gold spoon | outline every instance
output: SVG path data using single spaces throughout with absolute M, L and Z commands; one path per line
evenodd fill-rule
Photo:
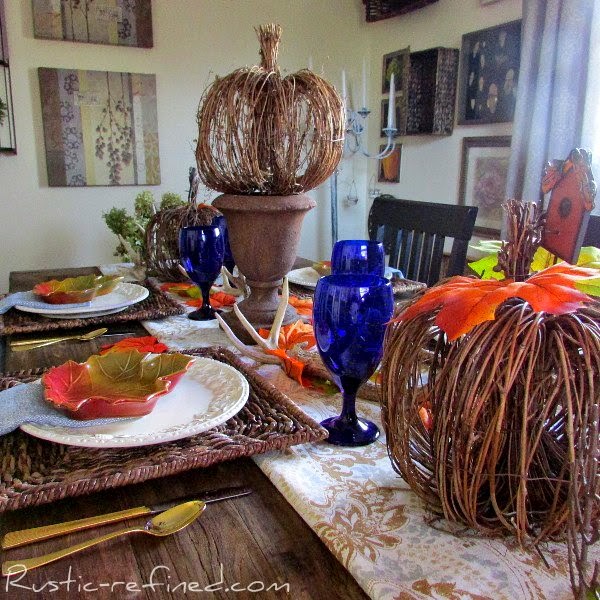
M 23 340 L 15 341 L 10 343 L 10 347 L 16 351 L 21 351 L 41 347 L 68 340 L 89 341 L 97 337 L 104 335 L 109 330 L 106 328 L 100 328 L 83 334 L 76 334 L 50 338 L 41 339 Z
M 123 535 L 140 532 L 159 537 L 168 536 L 181 530 L 197 519 L 207 506 L 203 501 L 195 500 L 180 504 L 165 511 L 148 520 L 144 527 L 131 527 L 91 539 L 61 550 L 38 557 L 20 560 L 6 561 L 2 563 L 2 575 L 6 576 L 18 574 L 50 563 L 88 548 L 95 545 Z

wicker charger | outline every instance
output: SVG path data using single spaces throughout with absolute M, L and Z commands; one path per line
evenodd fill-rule
M 246 457 L 272 450 L 282 450 L 292 445 L 323 440 L 328 433 L 298 408 L 284 395 L 245 365 L 231 352 L 220 347 L 186 351 L 187 354 L 212 358 L 233 366 L 245 376 L 250 385 L 250 396 L 244 408 L 224 424 L 193 437 L 167 443 L 136 448 L 107 449 L 83 448 L 52 443 L 35 438 L 18 431 L 0 438 L 0 512 L 48 503 L 67 497 L 77 496 L 175 474 L 194 468 L 207 467 L 216 463 L 241 457 Z M 42 370 L 0 375 L 0 390 L 37 379 Z
M 70 329 L 95 325 L 157 319 L 182 314 L 186 311 L 179 303 L 173 300 L 160 290 L 158 284 L 150 280 L 146 280 L 143 285 L 149 290 L 149 295 L 145 300 L 133 305 L 122 311 L 112 314 L 82 319 L 58 319 L 48 318 L 37 314 L 22 312 L 12 309 L 4 315 L 0 316 L 0 336 L 27 333 L 49 331 L 57 329 Z

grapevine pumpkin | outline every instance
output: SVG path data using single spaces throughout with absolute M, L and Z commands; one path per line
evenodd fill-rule
M 600 301 L 600 280 L 598 269 L 559 263 L 525 276 L 522 265 L 530 265 L 540 242 L 545 215 L 535 205 L 513 200 L 507 202 L 509 242 L 503 244 L 496 260 L 503 280 L 454 277 L 434 286 L 398 314 L 386 332 L 382 370 L 382 416 L 390 457 L 395 469 L 433 512 L 491 535 L 511 533 L 523 544 L 566 536 L 569 545 L 572 582 L 576 597 L 599 584 L 600 564 L 589 564 L 588 547 L 600 538 Z
M 203 183 L 211 189 L 227 194 L 291 195 L 303 193 L 318 186 L 333 173 L 342 156 L 344 139 L 344 113 L 342 101 L 335 89 L 325 80 L 306 68 L 282 78 L 277 62 L 278 48 L 281 35 L 281 27 L 271 24 L 257 28 L 262 58 L 260 66 L 244 67 L 216 80 L 204 93 L 197 116 L 199 130 L 196 152 L 198 170 Z

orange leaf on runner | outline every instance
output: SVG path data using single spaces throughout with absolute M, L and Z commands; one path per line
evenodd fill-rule
M 282 366 L 287 376 L 296 380 L 300 385 L 305 386 L 302 379 L 302 373 L 304 369 L 304 363 L 298 359 L 288 356 L 284 349 L 279 348 L 275 350 L 265 350 L 266 353 L 279 357 L 282 361 Z
M 132 337 L 121 340 L 113 344 L 102 346 L 99 354 L 105 354 L 110 351 L 127 351 L 132 349 L 136 349 L 140 352 L 148 352 L 158 354 L 168 351 L 168 347 L 164 343 L 159 342 L 157 338 L 153 336 L 146 336 L 142 337 Z
M 296 344 L 306 342 L 306 349 L 310 348 L 314 346 L 316 342 L 312 325 L 303 322 L 299 320 L 294 323 L 289 325 L 283 326 L 280 331 L 278 342 L 278 348 L 285 350 L 293 348 Z M 259 329 L 257 333 L 266 340 L 269 335 L 269 331 L 264 329 Z
M 295 308 L 298 314 L 306 316 L 312 317 L 313 307 L 313 300 L 309 298 L 303 299 L 293 295 L 290 295 L 289 300 L 288 299 L 289 304 Z
M 396 319 L 404 321 L 439 308 L 435 322 L 447 335 L 450 342 L 468 332 L 478 324 L 494 319 L 496 310 L 501 303 L 510 298 L 520 298 L 529 303 L 534 311 L 555 314 L 562 314 L 576 311 L 583 303 L 593 300 L 589 296 L 575 288 L 575 283 L 598 275 L 596 270 L 573 266 L 566 263 L 560 263 L 536 273 L 523 282 L 516 282 L 511 279 L 498 280 L 479 280 L 462 276 L 454 277 L 445 283 L 427 290 L 423 296 Z
M 236 301 L 234 296 L 223 292 L 216 292 L 210 294 L 210 302 L 213 308 L 218 309 L 224 307 L 232 306 Z

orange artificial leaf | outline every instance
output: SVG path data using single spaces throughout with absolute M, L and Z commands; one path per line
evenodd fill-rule
M 295 308 L 298 314 L 310 317 L 312 317 L 313 307 L 313 300 L 309 298 L 303 299 L 293 295 L 290 295 L 288 303 Z
M 161 290 L 170 292 L 175 293 L 186 292 L 190 288 L 195 286 L 195 284 L 184 282 L 167 282 L 160 285 Z
M 100 354 L 102 355 L 112 351 L 128 351 L 134 349 L 140 352 L 158 354 L 166 352 L 169 348 L 164 344 L 159 342 L 157 338 L 153 336 L 145 336 L 143 337 L 134 337 L 126 338 L 114 344 L 105 345 L 101 347 Z
M 235 297 L 231 295 L 224 292 L 215 292 L 210 294 L 210 301 L 212 308 L 218 309 L 234 305 L 236 301 Z
M 306 348 L 308 349 L 314 346 L 316 342 L 312 325 L 303 322 L 299 320 L 294 323 L 281 328 L 278 341 L 278 346 L 280 349 L 287 350 L 292 348 L 297 344 L 306 342 Z M 259 329 L 257 333 L 266 340 L 269 335 L 269 331 L 264 329 Z
M 435 322 L 447 335 L 449 340 L 453 341 L 477 325 L 495 318 L 495 312 L 499 305 L 510 298 L 520 298 L 529 303 L 534 311 L 555 314 L 563 314 L 576 311 L 583 303 L 593 300 L 588 295 L 576 289 L 575 284 L 597 276 L 597 271 L 564 263 L 560 263 L 536 273 L 523 282 L 516 282 L 511 279 L 498 280 L 479 280 L 462 276 L 454 277 L 447 282 L 427 290 L 423 296 L 400 315 L 397 320 L 404 321 L 439 308 Z
M 265 350 L 266 353 L 276 356 L 282 360 L 282 366 L 287 376 L 297 381 L 300 385 L 305 386 L 305 385 L 302 379 L 302 375 L 305 364 L 298 359 L 288 356 L 284 349 L 279 348 L 275 350 Z

